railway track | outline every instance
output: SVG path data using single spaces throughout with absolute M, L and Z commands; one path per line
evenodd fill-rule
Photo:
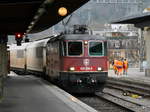
M 137 82 L 134 82 L 117 79 L 109 79 L 107 82 L 106 86 L 103 91 L 102 93 L 96 93 L 95 96 L 82 96 L 78 97 L 79 99 L 97 110 L 99 111 L 97 112 L 150 112 L 150 86 L 149 84 L 145 84 Z
M 148 105 L 143 105 L 139 103 L 137 103 L 139 102 L 137 101 L 141 99 L 136 99 L 134 100 L 138 100 L 134 102 L 132 98 L 125 98 L 125 96 L 121 97 L 122 96 L 118 95 L 119 92 L 115 90 L 106 89 L 105 88 L 103 93 L 96 93 L 95 95 L 91 96 L 78 96 L 76 97 L 85 103 L 94 108 L 99 112 L 150 112 L 150 107 L 146 106 Z
M 118 105 L 111 101 L 107 100 L 106 99 L 101 97 L 97 95 L 90 96 L 86 95 L 88 96 L 77 96 L 77 98 L 85 103 L 90 106 L 97 110 L 99 112 L 133 112 L 131 111 L 130 110 Z
M 106 92 L 107 91 L 109 90 L 105 90 L 106 91 L 103 93 L 96 93 L 97 96 L 101 98 L 109 101 L 125 109 L 126 110 L 130 111 L 131 112 L 149 112 L 150 111 L 150 107 L 149 107 L 145 105 L 139 104 L 141 103 L 135 102 L 134 101 L 127 99 L 129 98 L 122 97 L 118 95 L 114 95 L 114 92 L 113 95 L 111 92 L 110 94 L 110 89 L 109 92 Z
M 141 82 L 142 83 L 138 82 L 125 80 L 118 79 L 120 80 L 113 78 L 109 78 L 107 81 L 106 87 L 109 88 L 115 89 L 130 93 L 134 93 L 145 97 L 150 97 L 150 84 L 145 84 Z
M 118 79 L 120 80 L 113 78 L 108 78 L 106 86 L 102 94 L 96 94 L 100 96 L 100 97 L 104 97 L 102 98 L 107 99 L 119 105 L 129 109 L 136 112 L 150 112 L 150 84 L 143 83 L 141 82 L 137 82 L 128 80 Z

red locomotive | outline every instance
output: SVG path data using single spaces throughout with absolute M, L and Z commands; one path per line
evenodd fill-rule
M 77 93 L 93 93 L 97 91 L 102 91 L 104 87 L 106 80 L 108 76 L 107 59 L 107 41 L 105 37 L 102 37 L 94 35 L 90 35 L 85 31 L 87 30 L 80 27 L 77 27 L 73 32 L 59 35 L 59 36 L 49 38 L 41 41 L 37 41 L 30 44 L 25 48 L 27 53 L 26 56 L 26 60 L 25 71 L 40 72 L 44 73 L 53 83 L 57 84 L 65 89 L 70 92 Z M 35 53 L 38 52 L 40 53 Z M 37 55 L 39 56 L 34 56 Z
M 76 92 L 91 92 L 100 91 L 103 89 L 107 76 L 108 73 L 107 68 L 107 58 L 106 54 L 107 48 L 107 43 L 105 39 L 103 38 L 97 37 L 99 36 L 86 35 L 80 34 L 82 35 L 64 35 L 61 37 L 52 39 L 48 42 L 47 47 L 47 60 L 49 60 L 47 64 L 48 65 L 46 69 L 47 73 L 51 78 L 54 82 L 58 81 L 58 84 L 62 85 L 63 87 L 68 89 L 69 91 Z

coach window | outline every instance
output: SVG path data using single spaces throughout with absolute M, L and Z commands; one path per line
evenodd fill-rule
M 17 58 L 24 58 L 24 51 L 22 50 L 17 50 Z
M 104 49 L 103 42 L 95 42 L 91 41 L 90 43 L 89 41 L 89 55 L 92 56 L 104 56 Z
M 70 41 L 72 42 L 68 42 L 68 55 L 71 56 L 78 56 L 82 55 L 83 51 L 82 44 L 82 42 L 74 42 Z
M 38 58 L 42 58 L 43 56 L 43 48 L 41 47 L 37 47 L 36 50 L 36 57 Z

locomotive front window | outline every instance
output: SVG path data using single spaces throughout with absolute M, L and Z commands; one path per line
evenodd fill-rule
M 89 42 L 89 55 L 92 56 L 103 56 L 104 55 L 104 51 L 103 44 L 102 42 Z
M 83 51 L 82 50 L 82 42 L 68 42 L 68 55 L 71 56 L 80 56 L 81 55 Z

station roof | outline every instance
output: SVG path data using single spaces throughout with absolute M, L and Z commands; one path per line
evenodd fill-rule
M 136 15 L 125 17 L 119 19 L 111 22 L 112 23 L 127 24 L 134 24 L 136 28 L 137 27 L 142 28 L 148 26 L 150 26 L 150 13 L 148 12 L 146 13 L 144 13 Z
M 1 0 L 0 3 L 0 33 L 3 34 L 3 33 L 8 34 L 13 34 L 17 32 L 25 32 L 30 33 L 42 31 L 52 26 L 62 20 L 65 16 L 60 16 L 58 13 L 58 9 L 61 7 L 66 7 L 68 11 L 68 13 L 66 16 L 70 14 L 78 8 L 90 0 Z

